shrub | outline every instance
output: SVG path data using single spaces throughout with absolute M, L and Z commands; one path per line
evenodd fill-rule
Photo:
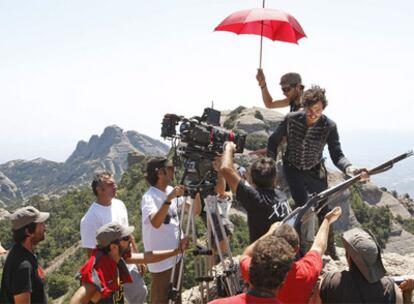
M 256 150 L 264 148 L 267 146 L 268 137 L 266 135 L 258 134 L 251 134 L 247 136 L 246 140 L 245 147 L 250 150 Z
M 263 115 L 262 114 L 259 110 L 256 110 L 255 113 L 254 117 L 258 119 L 263 121 L 264 119 Z
M 385 245 L 389 237 L 391 230 L 391 220 L 392 216 L 391 212 L 388 207 L 375 207 L 371 206 L 363 201 L 361 197 L 357 188 L 353 187 L 351 190 L 351 205 L 357 219 L 362 226 L 362 228 L 370 230 L 376 237 L 378 242 L 382 248 L 385 248 Z
M 238 115 L 246 108 L 242 106 L 240 106 L 238 107 L 229 113 L 228 117 L 225 122 L 224 120 L 223 126 L 228 129 L 233 129 L 235 125 L 235 120 L 236 120 Z
M 58 273 L 53 273 L 47 276 L 48 294 L 51 298 L 55 299 L 60 297 L 67 293 L 68 290 L 72 280 L 73 280 L 70 276 Z

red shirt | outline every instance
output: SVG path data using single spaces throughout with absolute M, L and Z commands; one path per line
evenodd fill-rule
M 322 256 L 317 251 L 309 251 L 303 258 L 293 263 L 290 271 L 289 271 L 285 281 L 277 295 L 277 299 L 283 303 L 287 304 L 292 303 L 307 303 L 311 295 L 313 289 L 323 268 Z M 240 262 L 241 273 L 246 282 L 250 283 L 248 271 L 251 263 L 251 257 L 245 257 Z
M 108 255 L 102 254 L 98 249 L 94 249 L 90 258 L 82 267 L 79 272 L 81 277 L 80 280 L 94 285 L 101 294 L 101 298 L 106 298 L 122 288 L 122 283 L 128 283 L 132 282 L 132 278 L 129 273 L 123 260 L 121 259 L 118 265 Z M 96 257 L 99 252 L 99 259 L 95 264 Z
M 224 298 L 219 298 L 208 303 L 210 304 L 283 304 L 276 298 L 263 298 L 257 297 L 244 293 L 238 295 L 230 297 Z

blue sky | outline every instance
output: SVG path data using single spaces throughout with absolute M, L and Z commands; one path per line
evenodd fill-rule
M 240 0 L 106 1 L 73 0 L 69 1 L 10 1 L 0 0 L 0 133 L 0 163 L 16 158 L 31 159 L 40 157 L 63 162 L 74 149 L 78 140 L 88 140 L 92 134 L 100 134 L 107 125 L 116 124 L 125 130 L 134 130 L 158 138 L 160 131 L 160 123 L 164 113 L 171 112 L 188 116 L 198 115 L 213 101 L 217 109 L 232 109 L 239 105 L 250 106 L 263 106 L 255 75 L 259 59 L 259 38 L 255 36 L 239 36 L 224 32 L 213 32 L 214 27 L 229 14 L 238 10 L 261 6 L 261 1 Z M 340 130 L 381 129 L 414 131 L 414 121 L 412 117 L 412 83 L 414 43 L 412 39 L 414 1 L 359 0 L 329 1 L 268 0 L 265 6 L 287 11 L 296 17 L 308 36 L 296 45 L 264 40 L 263 66 L 273 97 L 281 97 L 278 81 L 281 74 L 291 71 L 300 72 L 306 85 L 318 84 L 326 88 L 330 105 L 325 112 L 338 123 Z

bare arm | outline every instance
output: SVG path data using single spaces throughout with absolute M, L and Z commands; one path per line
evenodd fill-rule
M 216 185 L 215 190 L 215 191 L 219 196 L 220 197 L 226 196 L 225 187 L 226 189 L 226 181 L 222 173 L 219 170 L 217 177 Z
M 272 235 L 275 230 L 281 225 L 281 222 L 277 222 L 272 224 L 268 231 L 257 240 L 246 247 L 242 255 L 241 259 L 242 259 L 247 256 L 252 257 L 253 253 L 253 250 L 255 246 L 258 241 L 265 238 L 270 235 Z
M 342 212 L 341 208 L 336 206 L 333 210 L 326 214 L 324 219 L 315 237 L 315 239 L 310 250 L 311 251 L 312 250 L 316 251 L 321 255 L 323 255 L 326 250 L 329 231 L 330 225 L 336 221 L 340 216 Z
M 94 250 L 90 248 L 86 248 L 86 252 L 88 260 L 92 255 L 92 251 Z
M 95 286 L 89 283 L 87 283 L 83 282 L 81 287 L 77 290 L 70 300 L 70 304 L 87 304 L 92 298 L 96 297 L 100 298 L 100 294 L 97 290 Z
M 126 263 L 130 264 L 143 263 L 155 263 L 176 255 L 177 255 L 183 252 L 188 246 L 188 240 L 183 238 L 180 242 L 180 248 L 173 249 L 169 250 L 162 250 L 149 252 L 139 253 L 133 253 L 130 258 L 126 259 Z
M 199 215 L 201 212 L 201 202 L 200 193 L 197 193 L 196 197 L 194 198 L 193 205 L 194 203 L 193 210 L 195 215 Z
M 150 221 L 153 227 L 157 229 L 161 226 L 165 219 L 167 215 L 170 204 L 163 204 L 160 208 L 156 213 L 150 215 Z M 184 191 L 184 187 L 182 186 L 176 186 L 167 197 L 166 201 L 171 203 L 172 199 L 183 195 Z
M 136 253 L 139 252 L 138 249 L 134 236 L 131 233 L 130 237 L 132 250 L 132 253 Z
M 260 86 L 263 100 L 264 104 L 266 108 L 278 108 L 285 107 L 289 106 L 289 100 L 290 99 L 286 98 L 279 100 L 274 100 L 273 102 L 273 99 L 268 90 L 264 74 L 262 69 L 258 69 L 258 71 L 256 77 Z
M 236 193 L 238 185 L 241 179 L 237 172 L 234 168 L 233 159 L 233 154 L 236 148 L 235 144 L 232 142 L 226 142 L 225 144 L 223 157 L 221 166 L 219 171 L 222 175 L 229 185 L 234 194 L 235 193 Z
M 412 302 L 412 292 L 414 288 L 414 280 L 410 278 L 408 279 L 407 279 L 401 283 L 398 289 L 399 289 L 402 291 L 403 303 L 406 304 L 411 304 Z
M 31 293 L 29 292 L 25 292 L 17 295 L 14 295 L 14 303 L 19 304 L 26 304 L 31 302 Z

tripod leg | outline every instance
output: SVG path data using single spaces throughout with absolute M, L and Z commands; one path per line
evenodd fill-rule
M 223 221 L 221 216 L 219 215 L 218 220 L 219 226 L 223 236 L 223 240 L 225 244 L 225 249 L 227 253 L 227 257 L 229 258 L 230 269 L 232 270 L 230 276 L 233 282 L 233 286 L 236 294 L 240 293 L 242 292 L 242 288 L 240 284 L 240 278 L 239 273 L 236 268 L 236 266 L 233 260 L 233 257 L 231 252 L 229 239 L 227 236 L 224 226 Z M 219 210 L 217 202 L 216 205 L 216 212 L 219 214 Z
M 194 266 L 195 274 L 196 278 L 200 278 L 204 276 L 203 271 L 202 259 L 200 255 L 196 254 L 194 257 Z M 193 243 L 196 247 L 197 245 L 197 233 L 194 213 L 192 213 L 191 218 L 191 223 L 192 237 Z M 200 280 L 198 286 L 199 284 L 199 290 L 201 297 L 201 301 L 203 304 L 205 303 L 204 299 L 204 295 L 205 291 L 204 288 L 204 284 L 202 280 Z
M 184 265 L 185 252 L 183 252 L 181 256 L 181 262 L 179 266 L 179 270 L 177 280 L 176 279 L 176 267 L 179 256 L 176 256 L 175 264 L 174 265 L 171 276 L 170 283 L 171 289 L 170 287 L 169 304 L 175 303 L 177 296 L 181 291 L 181 284 Z M 185 235 L 189 235 L 190 226 L 191 222 L 191 216 L 193 212 L 193 198 L 190 201 L 190 206 L 188 214 L 188 219 L 186 225 Z M 183 224 L 186 205 L 186 201 L 185 199 L 181 207 L 181 214 L 180 225 L 179 229 L 181 230 L 182 224 Z
M 231 281 L 232 289 L 233 290 L 235 294 L 239 293 L 243 290 L 242 289 L 240 285 L 240 280 L 237 276 L 236 273 L 236 266 L 233 260 L 233 259 L 230 247 L 230 243 L 226 233 L 222 219 L 223 218 L 219 215 L 218 216 L 218 220 L 219 228 L 222 234 L 225 246 L 224 250 L 226 251 L 228 259 L 229 259 L 229 269 L 231 270 L 227 276 L 228 280 Z M 219 209 L 216 203 L 216 212 L 219 214 Z
M 216 196 L 208 196 L 206 200 L 205 200 L 207 216 L 208 220 L 209 221 L 212 229 L 214 240 L 216 245 L 216 249 L 218 253 L 223 270 L 225 273 L 225 275 L 224 275 L 229 295 L 235 295 L 236 292 L 233 287 L 227 275 L 226 276 L 226 264 L 224 260 L 223 252 L 222 252 L 220 247 L 220 243 L 216 229 L 215 224 L 214 226 L 213 218 L 211 213 L 211 209 L 213 205 L 218 203 L 217 202 Z M 226 237 L 224 233 L 223 238 Z

